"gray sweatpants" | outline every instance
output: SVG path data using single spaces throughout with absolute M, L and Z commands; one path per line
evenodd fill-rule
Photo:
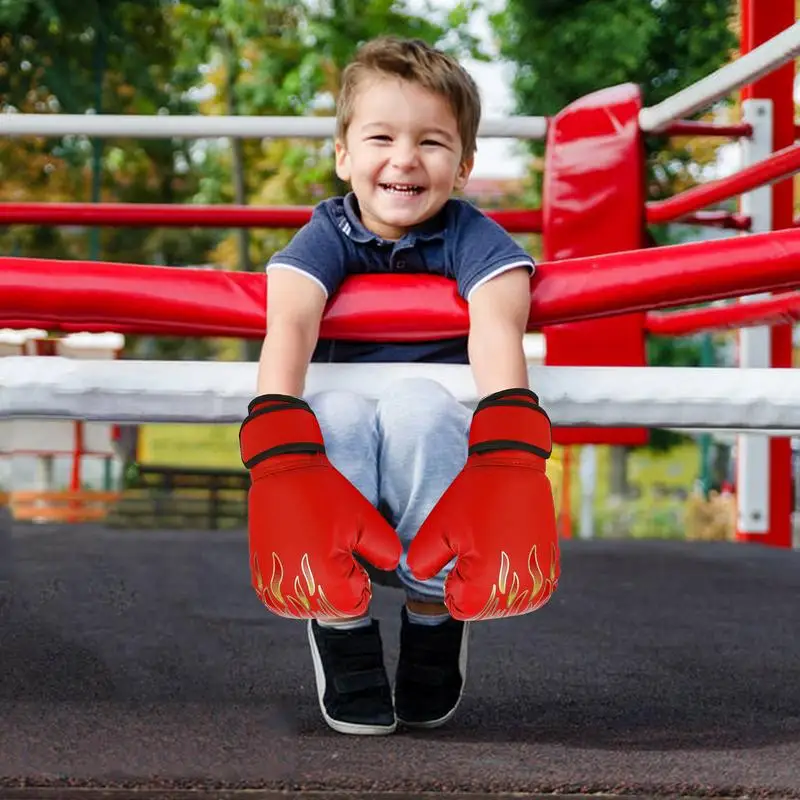
M 438 383 L 427 379 L 406 379 L 394 382 L 377 402 L 347 391 L 320 392 L 306 397 L 318 419 L 323 435 L 329 460 L 373 505 L 381 509 L 397 532 L 404 550 L 397 573 L 409 599 L 441 603 L 443 596 L 443 581 L 453 562 L 431 581 L 419 582 L 408 570 L 405 559 L 408 546 L 426 517 L 465 464 L 471 412 Z

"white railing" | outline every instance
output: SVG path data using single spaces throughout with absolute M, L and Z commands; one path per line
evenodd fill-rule
M 555 424 L 566 426 L 634 426 L 713 430 L 800 431 L 800 370 L 594 367 L 529 367 L 529 380 Z M 44 370 L 41 357 L 8 356 L 0 359 L 0 419 L 59 419 L 127 423 L 166 422 L 240 423 L 255 392 L 257 364 L 232 362 L 87 361 L 50 356 Z M 308 371 L 306 395 L 325 390 L 354 391 L 375 400 L 396 380 L 411 377 L 431 378 L 445 387 L 461 402 L 472 409 L 479 400 L 470 368 L 464 365 L 416 364 L 345 364 L 312 363 Z
M 333 137 L 335 122 L 332 116 L 275 116 L 253 117 L 241 116 L 173 115 L 36 114 L 5 113 L 0 115 L 0 136 L 85 136 L 102 138 L 123 137 L 138 139 L 151 138 L 184 138 L 193 139 L 227 137 L 232 138 L 294 138 L 325 139 Z M 482 119 L 478 135 L 483 138 L 513 138 L 533 140 L 545 138 L 547 129 L 547 117 L 520 117 Z

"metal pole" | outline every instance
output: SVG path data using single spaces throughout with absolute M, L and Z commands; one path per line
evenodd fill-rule
M 711 461 L 712 437 L 710 434 L 705 433 L 700 435 L 700 476 L 704 497 L 708 498 L 708 494 L 711 488 L 712 478 Z M 711 334 L 704 334 L 701 341 L 701 359 L 700 363 L 701 367 L 711 367 L 715 366 L 715 355 L 713 342 L 713 338 Z
M 69 135 L 110 138 L 164 139 L 175 138 L 194 139 L 217 138 L 292 138 L 329 139 L 334 135 L 334 118 L 330 116 L 262 116 L 148 115 L 36 114 L 0 113 L 0 136 L 42 136 L 55 137 Z M 488 118 L 481 121 L 478 133 L 480 138 L 513 138 L 529 140 L 544 140 L 547 134 L 548 118 L 541 116 Z

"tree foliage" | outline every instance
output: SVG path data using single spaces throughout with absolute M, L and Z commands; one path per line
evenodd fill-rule
M 8 0 L 0 5 L 0 24 L 6 32 L 0 39 L 0 109 L 4 111 L 81 114 L 86 112 L 124 114 L 186 113 L 193 107 L 185 95 L 191 84 L 175 72 L 175 41 L 160 0 Z M 196 177 L 182 167 L 189 159 L 186 142 L 134 138 L 93 143 L 82 137 L 71 137 L 3 139 L 0 145 L 3 199 L 50 201 L 87 201 L 92 198 L 93 161 L 99 162 L 100 193 L 103 200 L 123 202 L 181 202 L 196 190 Z M 102 233 L 102 254 L 106 259 L 180 263 L 193 260 L 204 247 L 187 248 L 186 238 L 172 232 L 106 228 Z M 16 227 L 0 238 L 3 249 L 41 256 L 85 257 L 89 254 L 86 232 Z
M 506 10 L 494 16 L 493 22 L 502 43 L 501 52 L 517 66 L 514 87 L 520 113 L 551 115 L 575 100 L 597 89 L 629 82 L 640 84 L 646 105 L 659 102 L 711 73 L 728 60 L 738 42 L 732 26 L 737 0 L 699 0 L 687 3 L 683 0 L 507 0 Z
M 625 83 L 640 85 L 645 106 L 655 104 L 713 72 L 731 59 L 737 45 L 735 23 L 738 0 L 548 0 L 507 0 L 505 9 L 491 17 L 501 54 L 514 64 L 513 90 L 518 114 L 552 116 L 572 102 L 599 89 Z M 719 140 L 701 139 L 667 142 L 660 138 L 648 141 L 649 188 L 654 196 L 663 197 L 697 182 L 698 168 L 714 161 Z M 534 197 L 540 200 L 539 183 L 534 182 Z M 533 144 L 533 154 L 541 154 L 541 144 Z

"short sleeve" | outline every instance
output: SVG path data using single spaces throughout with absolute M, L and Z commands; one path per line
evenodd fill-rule
M 325 204 L 321 202 L 314 210 L 308 223 L 298 230 L 287 246 L 272 255 L 266 267 L 267 272 L 274 269 L 292 269 L 303 273 L 319 284 L 328 297 L 332 296 L 338 289 L 345 277 L 348 257 L 346 244 L 343 235 L 338 229 L 326 208 Z
M 459 201 L 454 211 L 454 218 L 449 234 L 452 238 L 449 248 L 452 260 L 451 269 L 456 281 L 459 293 L 467 302 L 476 288 L 492 278 L 512 268 L 525 267 L 532 276 L 535 268 L 533 258 L 499 224 L 465 201 Z

